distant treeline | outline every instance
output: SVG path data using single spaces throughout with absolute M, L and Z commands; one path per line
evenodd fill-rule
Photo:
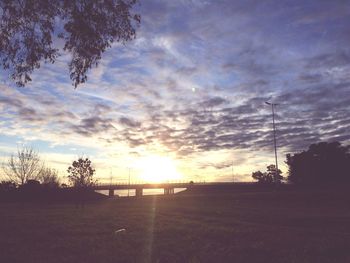
M 88 200 L 102 197 L 93 191 L 93 187 L 96 183 L 93 177 L 95 170 L 92 166 L 91 161 L 87 158 L 80 157 L 69 166 L 67 170 L 68 175 L 69 185 L 65 184 L 61 184 L 57 170 L 51 168 L 45 165 L 41 160 L 38 153 L 30 147 L 23 147 L 18 149 L 16 153 L 11 155 L 7 161 L 3 164 L 2 169 L 7 179 L 0 182 L 0 200 L 7 200 L 30 201 L 49 201 Z
M 18 186 L 13 183 L 6 181 L 0 182 L 0 201 L 9 202 L 7 201 L 24 202 L 49 203 L 54 202 L 63 202 L 84 203 L 88 201 L 92 201 L 106 198 L 106 196 L 99 194 L 88 188 L 86 189 L 70 187 L 65 188 L 59 187 L 51 187 L 34 180 L 31 180 L 26 183 L 22 185 Z
M 289 166 L 287 178 L 282 178 L 280 170 L 276 171 L 275 165 L 269 165 L 267 168 L 267 172 L 263 173 L 261 171 L 253 172 L 252 177 L 260 183 L 263 184 L 268 184 L 279 183 L 284 179 L 288 182 L 298 186 L 318 187 L 323 186 L 350 185 L 350 146 L 344 146 L 337 142 L 319 142 L 321 143 L 311 144 L 308 149 L 298 153 L 286 155 L 286 164 Z

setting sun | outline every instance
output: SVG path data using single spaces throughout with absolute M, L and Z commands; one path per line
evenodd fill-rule
M 174 162 L 171 158 L 162 156 L 149 156 L 141 160 L 138 167 L 142 170 L 140 176 L 142 180 L 149 182 L 161 182 L 173 180 L 178 180 L 182 178 L 181 174 L 177 171 L 176 166 Z

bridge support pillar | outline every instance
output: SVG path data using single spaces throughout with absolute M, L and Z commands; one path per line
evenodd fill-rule
M 164 188 L 164 195 L 174 194 L 174 188 Z
M 114 189 L 109 189 L 109 191 L 108 195 L 111 197 L 115 196 L 114 195 Z
M 143 189 L 141 188 L 136 188 L 136 197 L 141 197 L 143 194 Z

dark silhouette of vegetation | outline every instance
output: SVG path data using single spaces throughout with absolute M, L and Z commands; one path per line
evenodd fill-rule
M 45 167 L 41 172 L 39 176 L 39 180 L 42 185 L 53 188 L 58 188 L 60 185 L 60 181 L 59 179 L 57 170 L 47 167 Z
M 286 161 L 289 167 L 289 172 L 288 181 L 300 185 L 329 185 L 350 183 L 350 146 L 343 146 L 338 142 L 322 142 L 310 145 L 308 150 L 291 155 L 292 154 L 287 154 Z
M 18 149 L 16 154 L 12 154 L 11 156 L 3 166 L 4 173 L 8 176 L 9 181 L 19 186 L 25 185 L 31 181 L 36 181 L 46 187 L 52 187 L 57 188 L 60 184 L 59 176 L 58 175 L 58 171 L 49 167 L 45 167 L 43 162 L 42 162 L 38 153 L 33 148 L 29 147 L 23 147 Z
M 97 66 L 104 51 L 111 46 L 114 41 L 124 43 L 135 38 L 136 34 L 135 29 L 140 24 L 140 15 L 130 13 L 137 0 L 105 0 L 101 1 L 91 0 L 14 0 L 0 0 L 0 57 L 3 68 L 10 71 L 11 77 L 19 87 L 32 80 L 30 76 L 35 69 L 39 68 L 42 62 L 54 63 L 59 55 L 60 39 L 64 41 L 63 50 L 72 54 L 72 58 L 69 64 L 70 77 L 75 87 L 87 80 L 87 71 L 93 66 Z
M 43 193 L 44 194 L 42 190 L 46 190 L 40 183 L 38 180 L 28 180 L 27 182 L 19 187 L 20 193 L 21 195 L 28 199 L 33 200 L 37 200 L 44 197 Z
M 5 181 L 5 180 L 0 182 L 0 201 L 7 201 L 12 199 L 12 201 L 18 192 L 18 187 L 14 182 L 10 181 Z
M 90 188 L 96 184 L 96 182 L 93 178 L 93 175 L 95 171 L 96 170 L 92 168 L 91 160 L 87 158 L 80 158 L 76 161 L 73 161 L 72 165 L 67 170 L 69 174 L 68 177 L 69 180 L 75 188 L 86 189 Z
M 281 181 L 283 178 L 281 175 L 282 173 L 280 169 L 279 168 L 277 172 L 275 165 L 271 164 L 272 165 L 267 166 L 267 171 L 263 173 L 264 172 L 259 171 L 253 172 L 252 175 L 253 179 L 257 180 L 259 184 L 269 185 L 270 184 L 277 183 L 281 183 Z
M 77 205 L 84 205 L 88 202 L 102 200 L 107 198 L 107 196 L 100 194 L 88 189 L 67 188 L 53 186 L 50 184 L 42 184 L 36 180 L 28 180 L 25 184 L 18 186 L 13 182 L 9 181 L 4 181 L 0 182 L 0 202 L 20 202 L 24 203 L 27 202 L 44 203 L 49 204 L 47 203 L 57 202 L 74 203 Z
M 17 185 L 14 182 L 10 181 L 1 181 L 0 184 L 0 192 L 4 192 L 6 193 L 14 191 L 17 189 Z
M 69 167 L 69 179 L 74 187 L 69 187 L 63 183 L 60 187 L 60 182 L 57 170 L 44 166 L 39 157 L 38 153 L 31 148 L 25 147 L 19 149 L 16 155 L 12 155 L 4 166 L 4 169 L 10 180 L 0 182 L 0 201 L 11 201 L 43 203 L 60 202 L 73 202 L 77 204 L 83 205 L 87 202 L 100 200 L 108 197 L 101 194 L 95 193 L 91 187 L 96 183 L 93 178 L 94 170 L 91 165 L 91 161 L 87 158 L 80 158 Z
M 18 148 L 17 153 L 12 155 L 8 160 L 3 166 L 4 173 L 6 174 L 9 180 L 19 185 L 24 185 L 29 180 L 37 180 L 39 177 L 43 169 L 43 164 L 40 159 L 39 154 L 33 149 L 29 147 L 21 147 L 23 148 Z
M 77 161 L 73 161 L 72 165 L 67 170 L 69 174 L 68 178 L 70 182 L 73 186 L 74 190 L 77 194 L 74 199 L 76 206 L 84 207 L 87 200 L 88 195 L 94 192 L 92 187 L 96 184 L 96 182 L 93 177 L 95 170 L 92 166 L 91 162 L 88 158 L 84 158 L 80 157 Z

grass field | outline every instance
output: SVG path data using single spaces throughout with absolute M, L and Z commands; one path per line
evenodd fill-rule
M 33 204 L 0 204 L 1 211 L 0 224 L 0 261 L 5 263 L 20 262 L 148 262 L 323 262 L 350 262 L 350 194 L 340 193 L 327 194 L 291 191 L 281 192 L 201 192 L 195 191 L 170 197 L 165 196 L 103 200 L 78 209 L 75 205 L 67 204 L 37 205 Z M 116 235 L 114 232 L 121 228 L 125 228 L 126 232 Z

